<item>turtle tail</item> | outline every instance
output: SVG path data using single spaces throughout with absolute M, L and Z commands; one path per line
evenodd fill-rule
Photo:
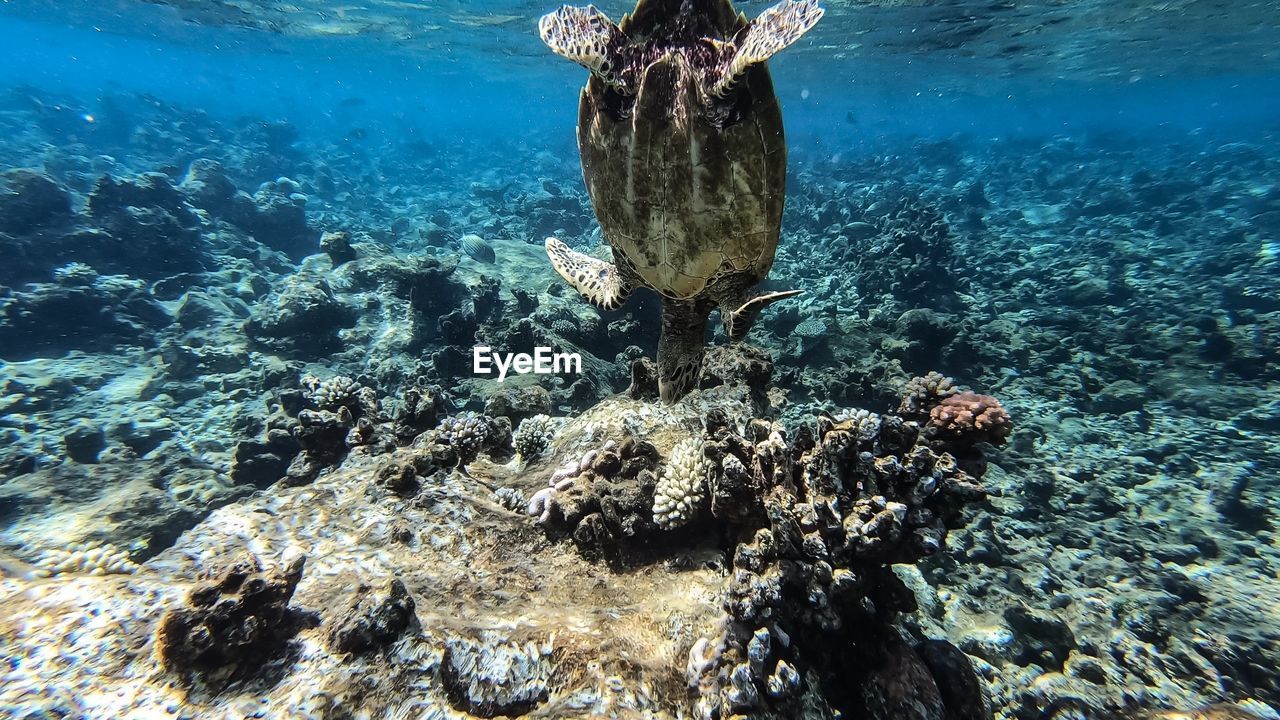
M 815 0 L 784 0 L 764 11 L 736 35 L 723 59 L 719 74 L 710 85 L 708 92 L 715 97 L 724 97 L 751 66 L 767 61 L 771 57 L 794 43 L 823 17 L 824 11 Z
M 789 290 L 762 294 L 751 298 L 742 303 L 737 309 L 726 312 L 722 309 L 722 315 L 726 334 L 731 342 L 738 342 L 745 338 L 760 311 L 772 303 L 801 294 L 802 290 Z
M 545 15 L 539 20 L 539 33 L 543 41 L 555 53 L 583 66 L 608 85 L 618 90 L 624 90 L 624 82 L 620 74 L 620 54 L 627 43 L 626 35 L 603 13 L 590 4 L 586 8 L 566 6 Z

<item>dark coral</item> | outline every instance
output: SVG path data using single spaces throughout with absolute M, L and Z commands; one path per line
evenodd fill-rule
M 83 420 L 73 424 L 63 436 L 64 446 L 68 457 L 75 462 L 89 464 L 97 463 L 99 455 L 106 446 L 106 435 L 101 427 Z
M 398 441 L 407 443 L 422 433 L 434 428 L 445 412 L 446 400 L 443 390 L 439 386 L 420 385 L 410 387 L 404 390 L 401 400 L 393 414 L 394 434 Z
M 371 651 L 391 643 L 403 634 L 415 621 L 415 603 L 401 580 L 395 577 L 387 585 L 384 591 L 375 595 L 371 586 L 361 585 L 342 620 L 332 626 L 327 635 L 330 646 L 336 651 L 342 653 L 359 653 Z
M 407 301 L 414 321 L 413 345 L 416 350 L 438 347 L 437 340 L 454 338 L 468 349 L 473 343 L 478 321 L 471 290 L 455 277 L 458 262 L 456 258 L 407 257 L 384 255 L 369 255 L 343 266 L 358 287 L 378 288 L 379 295 L 392 296 Z M 466 354 L 466 367 L 470 368 L 470 355 Z M 453 374 L 442 369 L 441 375 Z
M 266 662 L 281 655 L 290 639 L 300 630 L 314 621 L 310 615 L 288 606 L 303 572 L 306 557 L 299 557 L 281 569 L 264 570 L 256 558 L 248 556 L 234 564 L 218 577 L 198 585 L 189 592 L 186 607 L 170 608 L 161 619 L 156 635 L 158 654 L 164 666 L 190 680 L 197 678 L 226 681 L 249 677 Z
M 652 400 L 657 398 L 659 394 L 657 369 L 656 364 L 650 359 L 643 356 L 632 361 L 630 370 L 631 378 L 630 383 L 625 392 L 628 397 L 639 400 Z
M 320 250 L 328 255 L 335 267 L 354 260 L 358 257 L 351 245 L 351 234 L 345 231 L 324 232 L 320 240 Z
M 928 381 L 903 414 L 880 416 L 866 412 L 818 418 L 816 428 L 803 424 L 791 438 L 779 424 L 757 417 L 741 428 L 720 410 L 705 416 L 705 456 L 712 466 L 706 482 L 710 503 L 687 526 L 665 532 L 652 517 L 657 452 L 650 443 L 634 439 L 589 452 L 578 471 L 555 494 L 555 507 L 543 524 L 570 535 L 585 556 L 625 564 L 643 563 L 675 538 L 684 544 L 715 535 L 728 540 L 732 558 L 722 602 L 725 618 L 721 637 L 701 641 L 691 654 L 689 680 L 699 687 L 704 715 L 714 717 L 770 711 L 793 713 L 810 677 L 817 680 L 820 695 L 849 716 L 901 720 L 991 717 L 971 669 L 948 650 L 903 636 L 896 626 L 900 614 L 917 610 L 916 599 L 891 566 L 918 562 L 943 550 L 949 531 L 965 524 L 964 508 L 987 497 L 979 479 L 986 466 L 975 443 L 1006 435 L 1011 425 L 992 397 L 981 399 L 980 426 L 961 433 L 923 427 L 915 418 L 951 390 Z M 970 407 L 966 394 L 950 408 Z
M 99 179 L 88 199 L 89 217 L 109 234 L 77 250 L 76 256 L 106 272 L 119 272 L 147 279 L 158 279 L 179 273 L 204 270 L 210 264 L 205 245 L 201 240 L 201 220 L 182 193 L 174 187 L 168 176 L 161 173 L 145 173 L 138 176 L 120 179 L 105 174 Z
M 293 484 L 304 484 L 313 480 L 320 471 L 341 461 L 348 451 L 347 437 L 356 423 L 348 407 L 342 406 L 335 411 L 319 410 L 303 410 L 297 413 L 296 423 L 292 428 L 292 434 L 302 452 L 295 456 L 286 471 L 286 476 Z
M 102 351 L 123 345 L 153 345 L 155 331 L 168 325 L 173 320 L 162 306 L 155 302 L 142 282 L 112 275 L 87 284 L 71 283 L 41 283 L 28 285 L 22 290 L 0 287 L 0 359 L 23 360 L 39 356 L 57 356 L 71 350 Z
M 273 293 L 257 304 L 245 326 L 245 332 L 256 345 L 285 354 L 308 358 L 322 356 L 341 349 L 343 343 L 337 331 L 354 325 L 356 320 L 355 310 L 338 300 L 326 280 L 294 276 L 285 280 Z
M 773 362 L 768 352 L 761 348 L 743 343 L 733 343 L 726 345 L 718 345 L 708 348 L 702 365 L 699 386 L 705 388 L 727 385 L 741 384 L 761 392 L 768 384 L 773 373 Z
M 68 216 L 71 211 L 70 195 L 67 190 L 45 175 L 35 170 L 18 168 L 0 172 L 0 231 L 19 235 L 31 233 L 38 228 Z
M 234 449 L 230 477 L 235 484 L 249 484 L 258 487 L 265 487 L 285 477 L 291 463 L 301 450 L 298 440 L 288 431 L 281 428 L 268 429 L 262 440 L 248 440 L 239 442 Z
M 934 678 L 910 645 L 901 640 L 891 626 L 899 613 L 915 611 L 915 597 L 891 569 L 892 564 L 916 562 L 941 550 L 949 529 L 963 525 L 963 507 L 986 496 L 978 480 L 961 469 L 951 453 L 924 445 L 916 423 L 887 415 L 872 436 L 858 417 L 837 422 L 821 417 L 816 437 L 802 431 L 788 443 L 779 429 L 757 420 L 746 439 L 722 424 L 712 436 L 713 454 L 723 457 L 711 485 L 714 497 L 718 485 L 756 487 L 759 491 L 728 494 L 720 515 L 756 527 L 749 541 L 737 545 L 723 606 L 731 623 L 722 642 L 726 648 L 702 673 L 703 696 L 714 706 L 743 712 L 744 678 L 749 676 L 763 708 L 777 679 L 780 658 L 771 655 L 761 671 L 737 670 L 750 650 L 737 640 L 769 627 L 792 638 L 795 646 L 786 662 L 801 668 L 816 668 L 819 677 L 834 679 L 821 688 L 834 705 L 876 718 L 943 718 L 945 695 L 932 680 L 901 684 L 901 677 Z M 848 681 L 860 678 L 857 692 L 850 692 Z M 886 666 L 900 669 L 886 676 Z
M 298 185 L 285 177 L 275 181 L 263 183 L 252 197 L 253 212 L 241 220 L 242 226 L 264 245 L 283 252 L 296 260 L 315 252 L 318 248 L 318 234 L 308 225 L 305 215 L 306 198 L 298 192 Z
M 628 436 L 620 445 L 611 442 L 587 453 L 568 487 L 556 495 L 553 529 L 568 533 L 585 557 L 605 560 L 614 565 L 642 562 L 653 556 L 650 542 L 660 539 L 652 514 L 653 494 L 660 455 L 656 447 L 647 440 Z
M 204 210 L 214 217 L 233 217 L 243 211 L 243 205 L 237 204 L 237 190 L 234 184 L 228 177 L 222 165 L 216 161 L 204 157 L 192 161 L 184 178 L 179 187 L 191 204 Z M 248 197 L 243 195 L 240 200 Z
M 552 410 L 551 397 L 545 388 L 536 385 L 516 388 L 502 388 L 491 394 L 485 399 L 484 413 L 492 417 L 508 417 L 513 425 L 518 427 L 521 421 L 539 414 L 550 414 Z

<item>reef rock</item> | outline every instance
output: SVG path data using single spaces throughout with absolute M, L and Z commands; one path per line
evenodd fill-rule
M 0 287 L 0 359 L 23 360 L 31 357 L 60 355 L 71 350 L 99 351 L 108 350 L 118 345 L 149 345 L 154 343 L 155 331 L 168 325 L 172 319 L 165 309 L 152 298 L 144 282 L 120 276 L 97 277 L 93 275 L 63 275 L 62 282 L 32 284 L 21 290 Z
M 343 346 L 337 330 L 355 325 L 356 311 L 339 301 L 326 280 L 303 275 L 294 275 L 286 279 L 267 297 L 254 306 L 252 314 L 245 326 L 245 332 L 253 342 L 284 354 L 302 357 L 318 357 L 338 350 Z
M 46 175 L 35 170 L 18 168 L 0 172 L 0 232 L 18 235 L 29 234 L 42 226 L 68 217 L 71 212 L 71 199 L 68 191 Z
M 285 643 L 309 623 L 307 617 L 288 605 L 302 576 L 306 556 L 299 556 L 280 569 L 264 572 L 257 558 L 249 557 L 236 563 L 216 577 L 191 589 L 185 607 L 170 609 L 161 619 L 156 634 L 157 651 L 164 666 L 185 676 L 189 682 L 197 678 L 222 682 L 246 676 L 283 651 Z

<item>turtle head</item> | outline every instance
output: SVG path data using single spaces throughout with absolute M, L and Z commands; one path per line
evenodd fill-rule
M 638 91 L 641 76 L 649 65 L 662 59 L 674 49 L 680 48 L 694 65 L 705 71 L 721 63 L 717 44 L 733 35 L 746 23 L 745 18 L 734 13 L 730 0 L 639 0 L 635 9 L 617 25 L 593 5 L 583 7 L 565 6 L 543 16 L 539 22 L 539 36 L 554 52 L 585 67 L 608 87 L 627 97 L 633 97 Z
M 622 31 L 635 41 L 642 42 L 651 38 L 661 38 L 665 43 L 688 44 L 703 38 L 727 39 L 745 20 L 734 9 L 730 0 L 639 0 L 632 12 L 624 17 L 620 24 Z

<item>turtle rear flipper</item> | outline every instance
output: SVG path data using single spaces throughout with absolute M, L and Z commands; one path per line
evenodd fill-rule
M 586 8 L 566 6 L 545 15 L 539 20 L 539 32 L 542 39 L 555 53 L 587 68 L 590 72 L 615 89 L 624 90 L 624 84 L 618 72 L 618 55 L 628 42 L 624 33 L 603 13 L 590 4 Z
M 601 309 L 610 310 L 618 308 L 633 292 L 634 286 L 620 277 L 617 266 L 573 250 L 553 236 L 545 239 L 545 248 L 555 271 L 588 300 Z
M 697 384 L 700 376 L 705 349 L 705 330 L 709 310 L 705 304 L 667 299 L 662 304 L 662 326 L 659 342 L 657 358 L 660 397 L 665 404 L 675 403 L 690 392 Z
M 815 0 L 784 0 L 763 12 L 735 37 L 732 52 L 725 55 L 720 73 L 708 89 L 709 93 L 716 97 L 723 97 L 751 66 L 767 61 L 771 57 L 794 43 L 823 17 L 824 11 Z
M 774 302 L 801 294 L 802 290 L 789 290 L 762 294 L 748 300 L 735 310 L 722 314 L 726 334 L 731 341 L 736 342 L 743 340 L 761 310 Z

